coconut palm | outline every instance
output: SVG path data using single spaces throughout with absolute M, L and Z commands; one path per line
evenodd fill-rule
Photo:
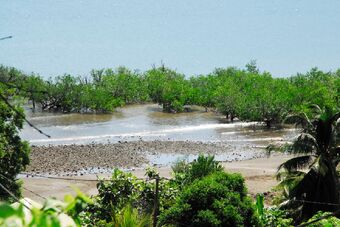
M 282 146 L 287 153 L 298 155 L 297 156 L 281 164 L 278 169 L 277 177 L 284 189 L 287 200 L 282 207 L 289 208 L 292 210 L 297 222 L 305 220 L 309 218 L 319 210 L 326 211 L 334 211 L 340 209 L 339 202 L 339 194 L 338 185 L 339 181 L 336 168 L 340 160 L 340 114 L 339 109 L 335 111 L 334 109 L 328 108 L 322 109 L 314 104 L 312 109 L 315 116 L 312 120 L 304 113 L 297 115 L 288 117 L 287 121 L 294 122 L 302 127 L 302 132 L 292 143 Z

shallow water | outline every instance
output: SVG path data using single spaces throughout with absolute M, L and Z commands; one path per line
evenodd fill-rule
M 274 141 L 286 140 L 295 135 L 296 131 L 290 128 L 275 130 L 267 130 L 260 124 L 255 122 L 245 123 L 241 122 L 231 123 L 227 123 L 223 117 L 211 112 L 206 113 L 201 109 L 188 113 L 173 114 L 167 113 L 163 113 L 160 106 L 153 104 L 146 105 L 133 105 L 122 108 L 111 114 L 66 114 L 39 112 L 33 113 L 27 109 L 26 113 L 29 120 L 40 129 L 52 137 L 48 139 L 26 124 L 21 133 L 22 138 L 34 145 L 59 144 L 74 144 L 101 143 L 112 143 L 120 141 L 147 140 L 182 140 L 209 142 L 224 142 L 235 146 L 247 144 L 254 146 L 265 146 Z

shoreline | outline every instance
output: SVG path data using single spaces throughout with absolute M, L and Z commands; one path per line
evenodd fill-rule
M 147 165 L 153 166 L 159 171 L 160 175 L 167 178 L 171 177 L 171 164 L 160 165 L 155 163 L 150 157 L 176 160 L 179 154 L 183 157 L 187 157 L 188 161 L 201 153 L 207 155 L 215 155 L 215 159 L 218 160 L 227 172 L 241 173 L 244 178 L 249 194 L 254 196 L 258 193 L 264 193 L 270 196 L 270 191 L 277 183 L 274 177 L 278 166 L 286 159 L 293 157 L 279 153 L 273 153 L 270 157 L 266 157 L 263 147 L 258 147 L 248 144 L 236 145 L 223 142 L 210 142 L 206 143 L 202 142 L 184 141 L 163 141 L 159 140 L 151 141 L 146 141 L 141 140 L 132 142 L 122 141 L 115 143 L 101 144 L 95 143 L 84 145 L 63 145 L 33 146 L 30 154 L 31 162 L 25 171 L 18 176 L 23 182 L 23 195 L 37 201 L 43 201 L 42 197 L 53 197 L 63 200 L 64 196 L 68 194 L 76 195 L 74 188 L 77 188 L 89 196 L 94 195 L 98 193 L 96 186 L 98 177 L 110 178 L 113 168 L 118 168 L 132 173 L 139 178 L 144 178 Z
M 210 143 L 187 141 L 165 141 L 161 140 L 147 141 L 140 140 L 138 141 L 120 141 L 117 143 L 109 143 L 105 144 L 95 143 L 83 145 L 60 145 L 38 146 L 32 146 L 30 157 L 31 162 L 24 173 L 34 173 L 38 174 L 64 176 L 110 173 L 114 168 L 129 169 L 146 167 L 147 165 L 160 166 L 168 166 L 180 159 L 186 159 L 191 162 L 198 154 L 215 155 L 215 159 L 222 162 L 227 162 L 245 160 L 263 157 L 265 153 L 262 148 L 257 147 L 246 144 L 236 146 L 222 142 L 208 142 Z
M 99 177 L 109 178 L 111 174 L 106 173 L 104 174 L 89 174 L 81 176 L 67 176 L 66 179 L 52 179 L 36 177 L 20 178 L 23 182 L 23 196 L 28 197 L 34 200 L 42 202 L 44 197 L 54 197 L 63 201 L 65 195 L 69 194 L 76 195 L 74 188 L 77 188 L 89 196 L 97 194 L 96 181 L 82 181 L 85 180 L 95 180 Z M 278 184 L 274 176 L 277 170 L 277 167 L 284 161 L 292 157 L 291 155 L 278 154 L 274 154 L 269 157 L 263 157 L 254 159 L 231 162 L 221 162 L 221 164 L 227 172 L 236 173 L 240 173 L 244 177 L 246 186 L 247 186 L 249 195 L 254 196 L 259 193 L 270 194 L 271 189 Z M 157 167 L 160 176 L 170 178 L 172 170 L 170 166 Z M 145 178 L 145 168 L 137 168 L 128 170 L 138 178 Z

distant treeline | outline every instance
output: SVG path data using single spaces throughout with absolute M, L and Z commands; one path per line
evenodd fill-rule
M 129 104 L 152 102 L 162 105 L 164 111 L 176 113 L 184 111 L 187 105 L 196 105 L 215 110 L 223 114 L 231 120 L 235 118 L 247 121 L 263 121 L 269 126 L 273 123 L 280 122 L 289 112 L 304 110 L 309 104 L 316 104 L 322 107 L 328 106 L 339 109 L 340 91 L 340 70 L 333 72 L 324 72 L 314 68 L 304 74 L 299 74 L 286 78 L 273 78 L 269 72 L 260 72 L 255 63 L 251 62 L 243 69 L 233 67 L 225 68 L 219 68 L 207 75 L 194 76 L 189 78 L 184 75 L 163 66 L 151 69 L 145 72 L 132 71 L 124 67 L 120 67 L 115 70 L 109 69 L 93 70 L 88 77 L 71 76 L 67 74 L 46 80 L 35 74 L 27 75 L 14 68 L 0 66 L 0 89 L 9 89 L 17 95 L 25 98 L 32 102 L 34 108 L 38 105 L 44 110 L 48 111 L 73 112 L 111 112 L 117 107 Z

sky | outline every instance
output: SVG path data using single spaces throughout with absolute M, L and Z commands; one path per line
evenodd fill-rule
M 252 59 L 256 60 L 260 69 L 268 71 L 277 77 L 289 76 L 298 72 L 305 72 L 315 66 L 327 71 L 340 68 L 340 0 L 321 1 L 317 0 L 169 0 L 31 0 L 0 0 L 0 38 L 10 35 L 14 38 L 0 41 L 0 64 L 16 67 L 28 73 L 35 72 L 47 78 L 68 73 L 75 75 L 88 75 L 91 69 L 112 68 L 122 66 L 143 71 L 163 63 L 167 66 L 189 76 L 209 73 L 218 67 L 236 66 L 242 68 Z

